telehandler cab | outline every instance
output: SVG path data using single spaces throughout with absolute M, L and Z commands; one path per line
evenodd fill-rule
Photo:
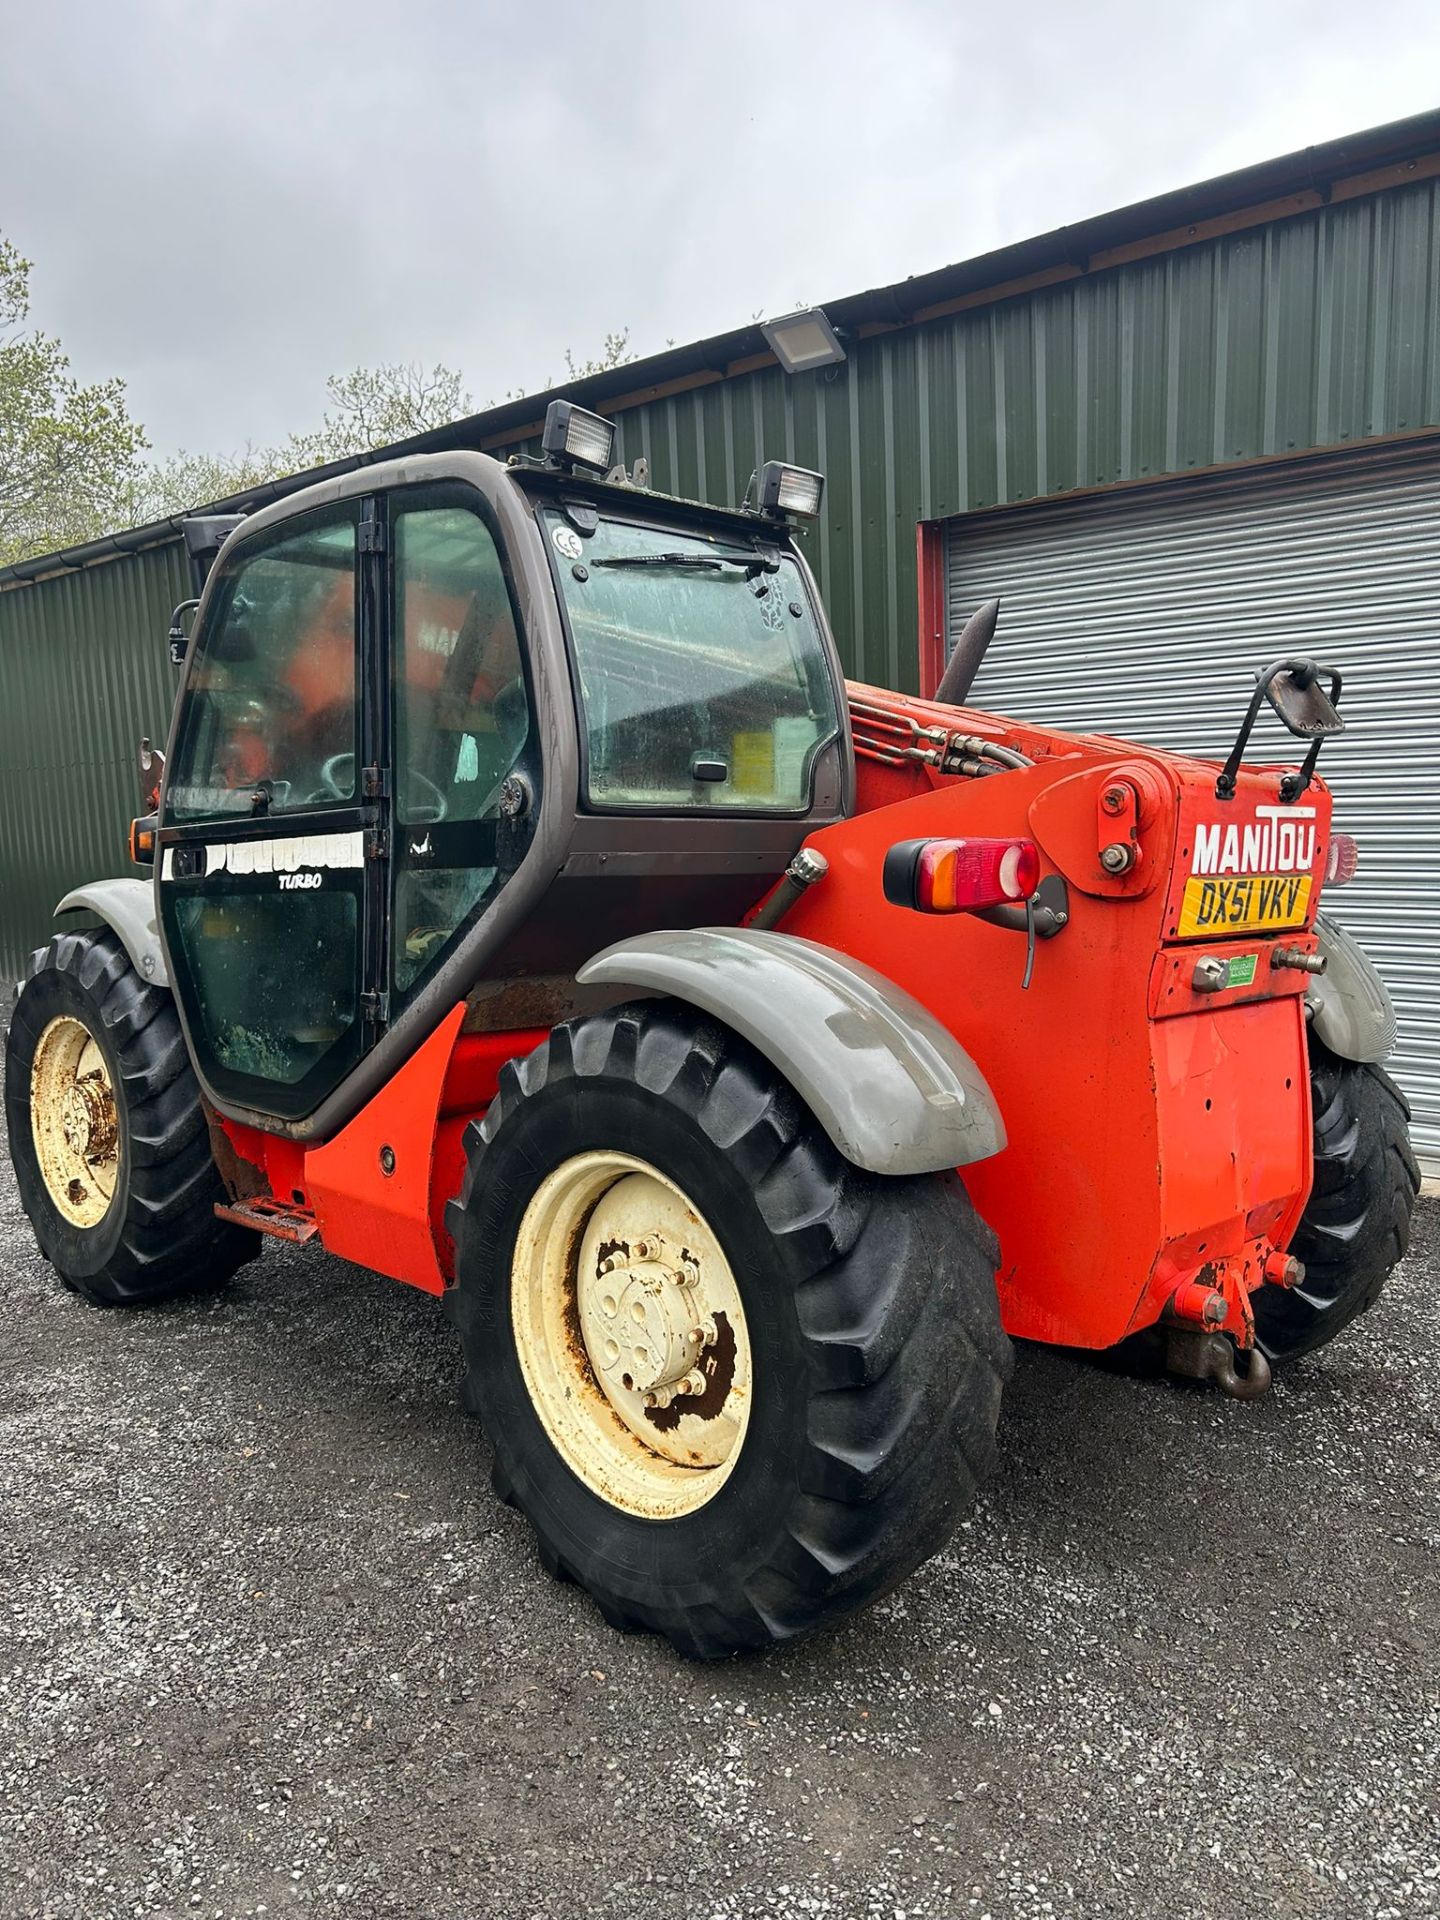
M 547 1567 L 584 1585 L 617 1628 L 657 1630 L 688 1656 L 721 1656 L 831 1623 L 888 1589 L 947 1540 L 989 1465 L 1012 1338 L 1135 1351 L 1245 1397 L 1370 1306 L 1404 1248 L 1417 1180 L 1401 1097 L 1380 1066 L 1394 1036 L 1388 996 L 1355 945 L 1316 908 L 1354 864 L 1314 765 L 1337 717 L 1338 673 L 1293 659 L 1263 674 L 1224 767 L 1096 735 L 1070 735 L 963 707 L 994 613 L 972 620 L 935 700 L 848 684 L 790 520 L 819 512 L 820 476 L 772 463 L 738 512 L 660 496 L 613 466 L 610 423 L 556 402 L 538 455 L 501 463 L 472 451 L 401 459 L 321 482 L 236 524 L 190 523 L 197 551 L 224 535 L 180 655 L 184 668 L 164 759 L 145 746 L 132 852 L 154 878 L 82 886 L 59 904 L 100 918 L 99 931 L 62 931 L 35 957 L 8 1035 L 5 1105 L 19 1190 L 41 1247 L 67 1285 L 92 1303 L 135 1303 L 229 1278 L 270 1236 L 325 1248 L 442 1297 L 464 1341 L 466 1402 L 489 1432 L 497 1493 L 527 1514 Z M 1264 698 L 1308 747 L 1298 769 L 1242 761 Z

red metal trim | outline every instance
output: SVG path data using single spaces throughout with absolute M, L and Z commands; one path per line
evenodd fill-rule
M 944 671 L 946 601 L 944 575 L 944 543 L 942 522 L 921 522 L 917 526 L 918 650 L 919 684 L 923 698 L 932 698 Z
M 443 1090 L 465 1009 L 461 1002 L 337 1136 L 305 1152 L 305 1183 L 326 1250 L 432 1293 L 444 1292 L 445 1279 L 431 1231 L 430 1192 L 432 1162 Z

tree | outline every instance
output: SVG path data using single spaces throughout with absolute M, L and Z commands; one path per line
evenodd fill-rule
M 241 453 L 230 456 L 181 452 L 140 472 L 126 494 L 127 525 L 135 525 L 177 515 L 287 476 L 412 437 L 448 423 L 474 409 L 459 373 L 440 364 L 427 368 L 417 364 L 393 363 L 330 376 L 326 384 L 331 404 L 318 427 L 271 448 L 248 446 Z
M 400 442 L 447 424 L 475 410 L 460 373 L 441 364 L 389 363 L 332 375 L 325 384 L 329 403 L 318 426 L 270 447 L 249 446 L 233 455 L 181 452 L 155 463 L 142 460 L 150 442 L 126 411 L 125 383 L 117 378 L 84 387 L 74 378 L 58 340 L 23 327 L 29 311 L 30 262 L 0 236 L 0 565 L 184 513 L 258 488 L 271 481 Z M 632 360 L 628 327 L 607 334 L 598 356 L 578 362 L 568 348 L 564 356 L 569 379 L 580 380 Z
M 292 436 L 281 453 L 293 462 L 289 472 L 315 466 L 398 442 L 447 424 L 474 411 L 474 403 L 458 372 L 439 364 L 427 369 L 418 364 L 392 363 L 330 376 L 326 384 L 333 411 L 327 411 L 318 430 Z
M 140 457 L 148 444 L 142 429 L 127 417 L 124 381 L 114 379 L 83 386 L 69 371 L 70 364 L 57 339 L 27 328 L 30 264 L 13 244 L 0 237 L 0 565 L 87 540 L 115 527 L 128 491 L 140 474 Z
M 593 358 L 577 363 L 570 349 L 566 348 L 564 356 L 568 375 L 571 380 L 584 378 L 613 369 L 639 358 L 635 352 L 627 351 L 630 329 L 626 327 L 616 332 L 607 333 L 600 354 Z
M 246 447 L 242 453 L 231 455 L 195 454 L 183 450 L 163 461 L 140 468 L 117 501 L 116 528 L 140 526 L 185 514 L 199 507 L 257 488 L 296 469 L 275 449 Z
M 636 360 L 639 356 L 633 351 L 627 350 L 630 334 L 628 326 L 616 331 L 606 333 L 599 355 L 578 362 L 570 348 L 564 350 L 564 359 L 569 380 L 578 380 L 608 371 Z M 520 386 L 505 390 L 503 397 L 505 402 L 519 401 L 527 397 L 529 389 Z M 541 390 L 550 390 L 555 384 L 553 376 L 547 374 Z M 666 345 L 674 346 L 671 339 Z M 493 399 L 488 404 L 496 404 Z
M 127 512 L 116 524 L 130 526 L 173 516 L 287 476 L 399 442 L 451 423 L 475 410 L 460 373 L 439 363 L 427 368 L 417 363 L 389 363 L 330 376 L 326 383 L 330 404 L 318 428 L 294 435 L 276 448 L 247 448 L 236 456 L 181 454 L 139 472 L 126 497 Z M 564 355 L 568 377 L 576 381 L 627 363 L 637 357 L 628 347 L 629 328 L 607 333 L 598 355 L 579 362 L 568 348 Z M 506 399 L 524 398 L 523 388 L 507 393 Z

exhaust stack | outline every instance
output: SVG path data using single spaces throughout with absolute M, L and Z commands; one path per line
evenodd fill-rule
M 971 688 L 996 630 L 1000 601 L 996 598 L 983 603 L 966 623 L 942 675 L 934 696 L 938 702 L 961 706 Z

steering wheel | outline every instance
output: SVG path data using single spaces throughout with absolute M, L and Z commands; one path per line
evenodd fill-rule
M 412 820 L 406 824 L 431 824 L 443 821 L 447 813 L 447 801 L 444 792 L 435 782 L 415 768 L 409 768 L 404 771 L 402 778 L 406 791 L 407 802 L 412 810 Z M 415 806 L 413 792 L 416 788 L 421 789 L 431 797 L 426 811 L 423 805 Z
M 311 803 L 329 799 L 342 800 L 354 798 L 354 752 L 347 751 L 331 755 L 320 767 L 321 788 L 307 797 Z M 447 812 L 447 801 L 443 790 L 427 776 L 412 768 L 405 770 L 403 777 L 409 799 L 411 789 L 418 787 L 429 794 L 428 809 L 424 806 L 416 809 L 413 824 L 435 824 L 444 820 Z
M 353 752 L 348 751 L 331 755 L 320 767 L 320 788 L 308 795 L 307 800 L 312 803 L 328 799 L 342 800 L 354 798 L 354 782 L 353 773 L 355 757 Z M 342 770 L 348 776 L 343 787 L 341 783 Z

